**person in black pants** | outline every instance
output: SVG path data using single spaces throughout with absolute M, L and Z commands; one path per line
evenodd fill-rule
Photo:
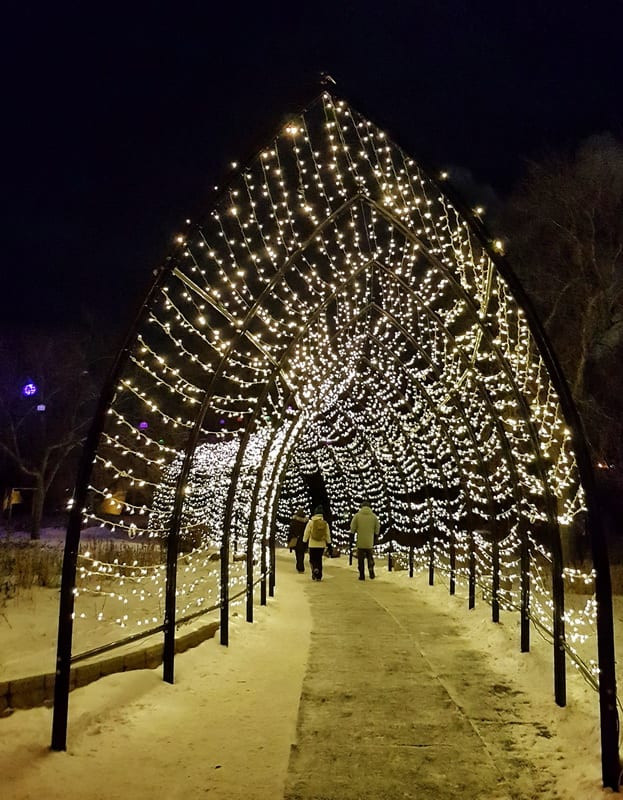
M 304 557 L 307 550 L 307 543 L 303 540 L 305 529 L 309 519 L 305 514 L 301 507 L 291 516 L 290 523 L 288 543 L 290 550 L 294 549 L 296 560 L 296 568 L 299 573 L 305 573 L 305 561 Z
M 365 580 L 365 563 L 367 559 L 370 580 L 375 578 L 374 567 L 373 548 L 380 529 L 380 523 L 378 518 L 371 509 L 368 502 L 364 500 L 358 512 L 353 516 L 350 527 L 351 532 L 356 534 L 356 541 L 359 575 L 359 580 Z
M 312 572 L 312 580 L 318 581 L 322 581 L 322 559 L 325 546 L 329 546 L 331 542 L 329 525 L 324 519 L 322 506 L 318 506 L 314 509 L 314 513 L 305 528 L 304 537 L 304 542 L 308 543 L 309 549 L 309 559 Z

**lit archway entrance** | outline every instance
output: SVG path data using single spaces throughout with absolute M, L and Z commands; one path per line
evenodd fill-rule
M 173 682 L 175 633 L 179 624 L 217 610 L 222 643 L 228 644 L 230 603 L 243 601 L 251 621 L 256 593 L 263 604 L 275 588 L 274 546 L 285 539 L 285 520 L 295 505 L 310 505 L 309 481 L 320 475 L 339 542 L 348 546 L 347 522 L 364 492 L 387 521 L 383 541 L 392 558 L 407 558 L 411 568 L 448 571 L 451 588 L 465 580 L 472 605 L 477 584 L 487 587 L 494 622 L 504 608 L 521 616 L 520 649 L 529 650 L 531 622 L 551 636 L 555 702 L 566 703 L 565 662 L 571 658 L 600 693 L 604 784 L 617 787 L 619 771 L 611 596 L 607 554 L 595 507 L 591 467 L 573 404 L 541 328 L 507 264 L 471 215 L 462 213 L 449 195 L 379 129 L 325 92 L 295 118 L 247 165 L 235 172 L 205 221 L 179 234 L 174 254 L 159 272 L 118 359 L 87 443 L 68 531 L 60 615 L 53 749 L 64 749 L 74 620 L 95 620 L 125 630 L 113 642 L 164 632 L 164 679 Z M 101 563 L 79 552 L 81 527 L 93 523 L 113 525 L 139 541 L 162 541 L 162 558 L 149 565 Z M 586 516 L 595 573 L 585 577 L 572 567 L 582 517 Z M 598 609 L 564 590 L 577 579 L 595 581 Z M 110 602 L 105 610 L 95 599 L 102 590 Z

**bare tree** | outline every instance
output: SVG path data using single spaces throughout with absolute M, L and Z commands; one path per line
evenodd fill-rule
M 0 340 L 0 451 L 32 488 L 31 539 L 38 539 L 46 496 L 60 469 L 79 448 L 92 417 L 95 394 L 95 381 L 86 356 L 84 342 L 78 334 L 63 334 L 49 335 L 23 335 L 3 336 Z
M 529 164 L 525 178 L 510 198 L 503 223 L 510 236 L 508 251 L 511 261 L 540 314 L 557 353 L 583 420 L 596 463 L 621 468 L 623 464 L 623 144 L 609 134 L 590 137 L 572 153 L 552 156 Z

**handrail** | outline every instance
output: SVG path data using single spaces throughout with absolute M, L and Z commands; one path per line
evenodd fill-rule
M 164 623 L 160 625 L 111 643 L 100 646 L 84 652 L 72 656 L 71 661 L 72 665 L 78 662 L 83 661 L 93 656 L 102 654 L 134 642 L 139 641 L 160 632 L 164 631 Z M 209 607 L 185 616 L 176 620 L 176 628 L 201 616 L 221 608 L 222 603 L 218 603 Z M 229 598 L 230 603 L 247 592 L 247 586 L 243 590 L 234 595 Z M 251 585 L 255 586 L 265 577 L 270 573 L 268 572 L 259 576 Z

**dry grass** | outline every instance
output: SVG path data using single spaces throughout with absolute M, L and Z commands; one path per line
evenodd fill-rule
M 12 541 L 0 543 L 0 602 L 5 602 L 8 598 L 12 597 L 21 589 L 29 589 L 34 586 L 53 588 L 60 586 L 63 552 L 62 548 L 38 543 Z
M 63 543 L 44 543 L 40 541 L 20 540 L 0 541 L 0 606 L 4 605 L 8 599 L 15 596 L 18 592 L 36 587 L 60 588 L 63 558 Z M 91 557 L 100 562 L 111 563 L 115 562 L 141 565 L 153 565 L 161 562 L 161 546 L 156 543 L 129 543 L 124 541 L 88 539 L 81 543 L 80 552 L 88 551 Z
M 611 564 L 611 571 L 612 593 L 614 595 L 623 595 L 623 564 Z

